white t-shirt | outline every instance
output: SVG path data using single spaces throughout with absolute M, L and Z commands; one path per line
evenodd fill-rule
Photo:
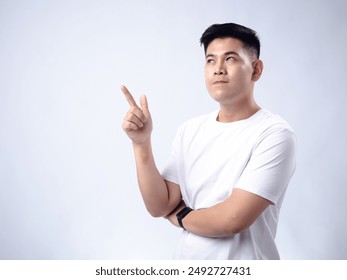
M 217 122 L 218 111 L 185 122 L 178 130 L 173 145 L 171 155 L 167 164 L 161 172 L 163 178 L 179 185 L 186 205 L 194 209 L 208 208 L 228 198 L 235 187 L 259 195 L 273 202 L 248 229 L 240 233 L 221 238 L 212 238 L 200 236 L 183 230 L 175 254 L 174 259 L 280 259 L 275 242 L 279 211 L 289 182 L 295 169 L 295 153 L 296 139 L 294 133 L 288 124 L 281 118 L 264 109 L 260 110 L 248 119 L 227 123 Z

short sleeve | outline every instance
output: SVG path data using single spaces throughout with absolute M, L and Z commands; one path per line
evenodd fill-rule
M 296 138 L 294 132 L 285 127 L 273 127 L 264 133 L 254 148 L 251 156 L 235 187 L 241 189 L 254 193 L 271 201 L 272 203 L 277 204 L 282 194 L 286 189 L 295 170 L 296 165 L 295 161 L 296 143 Z
M 168 181 L 178 184 L 179 184 L 179 154 L 181 138 L 181 129 L 179 128 L 176 133 L 174 140 L 172 144 L 171 152 L 167 162 L 166 163 L 160 172 L 163 178 Z

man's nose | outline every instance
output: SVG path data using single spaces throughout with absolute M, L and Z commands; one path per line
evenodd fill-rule
M 224 63 L 220 62 L 218 63 L 216 63 L 215 68 L 214 74 L 217 75 L 225 75 L 226 73 L 226 69 Z

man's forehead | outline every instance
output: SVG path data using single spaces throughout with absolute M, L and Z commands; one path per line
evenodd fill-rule
M 244 45 L 242 41 L 238 39 L 229 37 L 225 37 L 227 38 L 217 38 L 212 41 L 211 41 L 206 50 L 206 54 L 211 53 L 218 52 L 222 53 L 231 52 L 237 52 L 241 50 L 239 49 L 242 49 Z
M 253 57 L 255 55 L 253 51 L 250 51 L 250 49 L 245 47 L 244 43 L 240 40 L 236 38 L 230 37 L 224 37 L 220 38 L 217 38 L 211 41 L 206 50 L 206 54 L 205 55 L 206 57 L 211 56 L 222 56 L 227 55 L 232 53 L 239 56 L 243 56 L 245 55 Z
M 229 38 L 218 38 L 213 40 L 208 46 L 206 50 L 206 57 L 213 56 L 218 56 L 234 54 L 235 55 L 241 55 L 239 54 L 243 52 L 243 44 L 240 40 L 227 37 Z

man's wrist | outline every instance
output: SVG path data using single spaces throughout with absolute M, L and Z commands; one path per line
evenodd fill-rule
M 153 157 L 151 142 L 152 141 L 146 141 L 148 142 L 140 143 L 142 144 L 132 142 L 135 155 L 135 158 L 140 160 L 142 161 L 146 161 L 151 158 Z
M 149 149 L 147 148 L 151 147 L 151 138 L 150 136 L 147 140 L 139 142 L 133 141 L 132 142 L 133 148 L 136 149 Z

